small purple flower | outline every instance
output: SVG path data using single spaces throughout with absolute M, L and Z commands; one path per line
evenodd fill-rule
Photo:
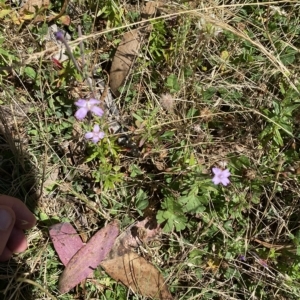
M 88 100 L 82 99 L 80 99 L 74 103 L 74 104 L 80 108 L 76 111 L 75 116 L 78 120 L 81 120 L 85 118 L 88 112 L 89 111 L 93 112 L 96 115 L 101 117 L 103 114 L 104 113 L 102 109 L 96 105 L 100 104 L 100 101 L 92 98 Z
M 214 176 L 212 180 L 215 185 L 221 183 L 225 186 L 227 186 L 230 182 L 228 178 L 231 175 L 228 169 L 223 170 L 215 167 L 216 168 L 212 168 L 212 172 L 214 173 Z
M 64 35 L 62 31 L 58 31 L 54 33 L 55 38 L 59 41 L 63 42 L 64 38 Z
M 104 138 L 105 135 L 104 132 L 100 131 L 100 129 L 99 125 L 95 124 L 92 132 L 88 132 L 85 134 L 85 138 L 87 139 L 91 139 L 93 143 L 95 143 L 96 144 L 99 140 Z
M 239 255 L 238 258 L 240 260 L 246 262 L 246 257 L 243 255 Z

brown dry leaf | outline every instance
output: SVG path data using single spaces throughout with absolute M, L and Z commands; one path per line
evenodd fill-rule
M 43 187 L 46 189 L 53 186 L 54 185 L 55 185 L 57 180 L 59 176 L 59 168 L 60 167 L 54 166 L 50 171 L 46 179 L 43 183 Z
M 141 42 L 139 37 L 140 31 L 137 29 L 124 33 L 122 40 L 118 47 L 114 57 L 112 63 L 109 76 L 110 76 L 110 88 L 112 92 L 116 97 L 120 95 L 119 89 L 123 84 L 128 74 L 133 62 L 138 54 L 140 47 Z M 157 1 L 147 1 L 142 10 L 143 20 L 155 16 L 158 11 L 158 8 L 164 3 Z
M 154 299 L 159 299 L 164 300 L 173 299 L 170 293 L 163 277 L 157 269 L 145 259 L 134 252 L 130 251 L 122 256 L 118 256 L 112 259 L 107 260 L 102 262 L 101 265 L 110 276 L 116 280 L 121 282 L 125 285 L 130 288 L 136 293 L 138 293 L 146 297 L 150 297 Z
M 151 240 L 153 240 L 155 236 L 160 233 L 161 229 L 157 223 L 153 223 L 148 217 L 143 220 L 135 223 L 128 227 L 116 240 L 113 248 L 109 255 L 110 258 L 113 258 L 117 256 L 120 256 L 129 251 L 133 248 L 137 248 L 141 244 L 147 244 Z
M 109 275 L 118 281 L 120 281 L 135 292 L 147 297 L 164 300 L 167 299 L 172 299 L 172 297 L 168 290 L 168 286 L 165 284 L 163 276 L 160 273 L 152 264 L 136 253 L 131 251 L 132 248 L 136 248 L 140 244 L 145 244 L 156 236 L 160 232 L 160 228 L 157 223 L 147 218 L 142 221 L 137 222 L 133 224 L 117 238 L 111 251 L 105 260 L 101 262 L 101 265 Z
M 146 2 L 142 10 L 142 14 L 144 18 L 148 18 L 153 17 L 155 16 L 157 12 L 159 7 L 163 5 L 163 3 L 158 1 L 149 1 L 147 2 Z
M 140 45 L 138 30 L 132 30 L 125 33 L 118 47 L 114 57 L 112 63 L 109 76 L 110 76 L 110 87 L 113 94 L 117 96 L 120 94 L 118 90 L 124 82 L 134 60 L 139 51 Z

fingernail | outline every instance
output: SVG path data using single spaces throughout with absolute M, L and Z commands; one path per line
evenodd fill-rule
M 13 219 L 10 213 L 6 209 L 0 208 L 0 230 L 3 231 L 7 230 L 10 226 L 13 220 Z

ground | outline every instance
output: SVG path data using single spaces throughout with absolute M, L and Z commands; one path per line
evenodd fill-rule
M 161 231 L 153 240 L 134 250 L 160 270 L 174 299 L 300 299 L 300 204 L 299 179 L 300 171 L 299 148 L 300 95 L 299 68 L 300 1 L 165 1 L 155 2 L 155 6 L 149 6 L 150 2 L 122 0 L 88 1 L 69 0 L 64 2 L 28 1 L 26 5 L 2 0 L 0 13 L 1 23 L 0 53 L 1 109 L 0 181 L 1 193 L 18 197 L 28 205 L 38 219 L 37 227 L 27 232 L 30 248 L 8 263 L 0 265 L 0 296 L 4 299 L 146 299 L 142 295 L 134 293 L 111 277 L 99 266 L 94 275 L 63 296 L 58 293 L 58 279 L 64 268 L 49 237 L 49 226 L 61 222 L 71 222 L 85 243 L 98 230 L 113 220 L 118 220 L 121 232 L 135 222 L 147 217 L 159 224 Z M 89 113 L 82 121 L 74 116 L 77 110 L 76 101 L 91 98 L 101 99 L 102 117 Z M 75 59 L 60 60 L 56 39 L 48 33 L 54 24 L 64 33 Z M 230 171 L 229 184 L 215 183 L 213 168 Z M 92 131 L 96 122 L 106 136 L 95 143 L 84 135 Z

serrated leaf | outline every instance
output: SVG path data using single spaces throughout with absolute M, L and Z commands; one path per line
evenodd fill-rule
M 139 189 L 136 196 L 136 208 L 139 210 L 143 210 L 147 208 L 149 204 L 148 195 L 141 189 Z
M 187 195 L 189 196 L 184 196 L 179 198 L 179 203 L 182 204 L 183 211 L 189 213 L 196 213 L 203 212 L 205 209 L 201 202 L 201 198 L 199 196 L 195 195 Z
M 173 230 L 174 226 L 175 226 L 176 231 L 179 231 L 185 229 L 187 221 L 186 215 L 182 214 L 182 206 L 178 203 L 177 203 L 171 198 L 167 198 L 162 204 L 162 208 L 167 209 L 158 211 L 157 216 L 157 220 L 160 224 L 166 222 L 164 229 L 163 227 L 164 232 L 169 232 Z

